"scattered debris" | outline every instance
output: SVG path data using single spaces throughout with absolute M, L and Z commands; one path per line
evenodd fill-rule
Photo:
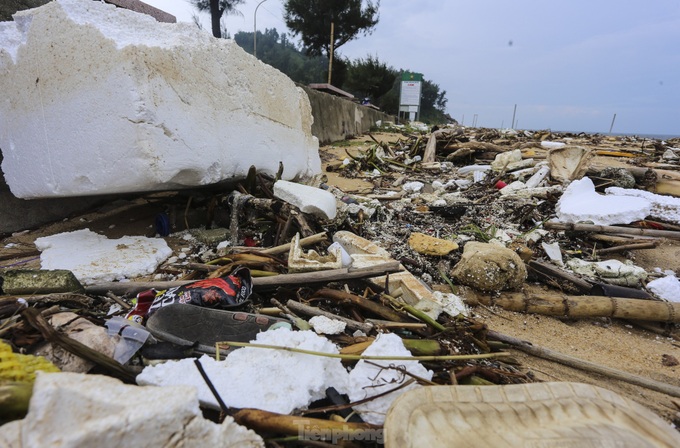
M 680 397 L 680 384 L 668 374 L 652 380 L 541 347 L 547 341 L 522 341 L 493 330 L 483 320 L 492 313 L 520 312 L 526 328 L 543 316 L 557 316 L 556 325 L 630 326 L 654 328 L 659 334 L 659 346 L 671 357 L 679 313 L 678 265 L 650 267 L 642 253 L 677 247 L 680 236 L 674 199 L 653 192 L 658 183 L 639 169 L 665 154 L 646 140 L 617 140 L 596 136 L 452 127 L 429 133 L 403 127 L 390 143 L 376 139 L 342 149 L 337 164 L 323 153 L 329 177 L 309 179 L 306 185 L 283 181 L 273 174 L 255 168 L 230 191 L 223 186 L 210 190 L 143 194 L 136 233 L 115 229 L 138 217 L 127 210 L 117 219 L 90 217 L 64 232 L 57 226 L 7 236 L 0 241 L 1 277 L 17 269 L 47 277 L 46 269 L 65 269 L 86 287 L 72 292 L 55 279 L 0 295 L 0 336 L 16 352 L 43 353 L 63 369 L 102 374 L 158 388 L 127 386 L 135 390 L 184 395 L 170 399 L 194 400 L 214 422 L 219 410 L 264 436 L 304 438 L 299 428 L 321 428 L 346 440 L 380 430 L 397 397 L 410 389 L 426 391 L 434 387 L 503 387 L 535 384 L 538 375 L 511 356 L 510 348 L 589 372 L 596 372 L 667 396 Z M 594 166 L 605 159 L 640 165 L 623 170 L 631 176 L 619 184 L 612 179 L 625 176 Z M 60 412 L 53 401 L 8 427 L 14 435 L 33 425 L 33 413 Z M 361 180 L 362 188 L 341 190 L 329 175 Z M 204 429 L 207 438 L 224 429 Z M 81 366 L 69 366 L 67 357 L 81 361 Z M 189 416 L 188 401 L 177 404 Z M 188 393 L 179 385 L 190 385 L 198 391 Z M 612 343 L 605 332 L 598 344 Z M 119 382 L 102 385 L 118 391 Z M 213 289 L 219 283 L 223 296 Z

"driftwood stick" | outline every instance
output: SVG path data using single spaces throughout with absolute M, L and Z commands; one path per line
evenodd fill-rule
M 662 393 L 675 397 L 680 397 L 680 387 L 675 386 L 635 375 L 588 361 L 535 345 L 495 331 L 490 330 L 487 335 L 488 338 L 500 341 L 508 344 L 519 350 L 534 356 L 556 362 L 570 367 L 588 372 L 592 372 Z
M 528 264 L 529 268 L 541 274 L 552 278 L 556 278 L 567 281 L 575 286 L 580 292 L 586 293 L 590 291 L 592 287 L 590 283 L 574 275 L 551 264 L 535 260 L 531 260 Z
M 322 283 L 380 276 L 388 273 L 402 271 L 399 262 L 395 261 L 360 269 L 348 268 L 304 273 L 284 274 L 274 276 L 253 278 L 254 289 L 258 290 L 287 285 L 299 285 L 313 283 Z M 103 295 L 110 291 L 117 295 L 133 294 L 150 289 L 163 290 L 188 284 L 196 280 L 187 281 L 132 282 L 107 282 L 85 287 L 87 293 Z
M 571 296 L 556 292 L 539 295 L 521 292 L 517 293 L 504 293 L 498 297 L 491 297 L 485 294 L 480 294 L 470 291 L 466 291 L 466 295 L 471 295 L 481 303 L 487 306 L 495 305 L 510 311 L 576 318 L 607 317 L 647 321 L 680 323 L 680 303 L 651 300 L 597 296 Z
M 641 243 L 622 245 L 606 248 L 596 250 L 596 254 L 606 254 L 626 251 L 629 250 L 654 249 L 658 244 L 655 242 L 644 242 L 646 243 Z
M 436 150 L 437 142 L 437 138 L 435 133 L 431 133 L 428 140 L 424 153 L 422 160 L 423 163 L 430 163 L 435 161 Z
M 673 239 L 680 239 L 680 231 L 673 231 L 650 229 L 598 225 L 548 222 L 544 222 L 544 228 L 550 230 L 564 230 L 589 232 L 612 233 L 636 235 L 649 236 Z
M 41 305 L 39 306 L 54 304 L 65 304 L 72 307 L 90 307 L 95 299 L 83 294 L 73 293 L 54 293 L 52 294 L 25 296 L 17 295 L 0 297 L 0 306 L 7 303 L 15 303 L 19 299 L 23 299 L 30 305 Z
M 360 330 L 367 334 L 373 329 L 373 325 L 369 323 L 363 323 L 321 310 L 318 308 L 303 304 L 294 300 L 289 300 L 286 304 L 287 307 L 296 312 L 310 316 L 324 316 L 330 319 L 337 320 L 345 323 L 347 327 L 352 330 Z
M 395 322 L 409 322 L 409 320 L 404 316 L 388 307 L 356 295 L 342 291 L 325 288 L 318 291 L 314 296 L 316 298 L 323 298 L 342 303 L 349 303 L 357 306 L 362 309 L 369 311 L 379 316 L 384 319 Z
M 632 236 L 619 236 L 603 234 L 592 234 L 588 237 L 593 240 L 614 244 L 633 244 L 644 243 L 649 242 L 650 237 L 644 238 L 635 238 Z
M 73 354 L 98 365 L 107 370 L 111 375 L 129 383 L 134 383 L 136 375 L 133 371 L 122 365 L 113 359 L 63 334 L 56 331 L 35 308 L 28 308 L 22 312 L 23 317 L 29 322 L 29 324 L 39 331 L 46 340 L 56 344 Z
M 322 242 L 327 240 L 327 236 L 326 232 L 322 232 L 305 238 L 301 238 L 299 241 L 300 246 L 302 247 Z M 271 255 L 276 254 L 289 252 L 292 243 L 288 243 L 259 251 L 259 253 Z

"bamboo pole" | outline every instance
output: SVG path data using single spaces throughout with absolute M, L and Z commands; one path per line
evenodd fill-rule
M 395 322 L 410 322 L 407 318 L 401 314 L 381 304 L 369 300 L 359 296 L 341 291 L 325 288 L 323 288 L 314 295 L 315 298 L 326 298 L 340 303 L 345 302 L 355 305 L 364 310 L 369 311 L 387 320 Z
M 362 331 L 367 334 L 371 332 L 374 328 L 373 324 L 367 323 L 363 323 L 327 312 L 315 307 L 303 304 L 294 300 L 287 300 L 286 306 L 293 311 L 299 313 L 310 316 L 323 316 L 327 318 L 344 322 L 349 329 Z
M 576 318 L 607 317 L 635 320 L 680 323 L 680 302 L 669 302 L 652 300 L 621 298 L 597 296 L 572 296 L 555 292 L 541 295 L 522 292 L 516 293 L 504 293 L 498 297 L 493 297 L 468 290 L 464 294 L 473 295 L 475 299 L 487 306 L 499 306 L 510 311 Z
M 274 276 L 253 278 L 254 289 L 264 289 L 287 285 L 298 285 L 312 283 L 322 283 L 379 276 L 403 270 L 398 261 L 358 269 L 352 268 L 346 268 L 305 273 L 283 274 Z M 118 295 L 133 294 L 150 289 L 163 290 L 188 284 L 196 280 L 187 281 L 130 282 L 105 282 L 85 287 L 87 294 L 103 295 L 110 291 Z
M 647 229 L 624 227 L 586 224 L 560 223 L 548 221 L 544 223 L 544 228 L 550 230 L 564 230 L 589 232 L 612 233 L 649 236 L 673 239 L 680 239 L 680 231 L 671 231 L 651 229 Z

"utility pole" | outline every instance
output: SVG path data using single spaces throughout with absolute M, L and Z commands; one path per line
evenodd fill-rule
M 331 20 L 330 33 L 330 46 L 329 57 L 328 80 L 328 84 L 331 84 L 332 74 L 332 68 L 334 49 L 334 22 L 332 18 Z
M 609 133 L 610 135 L 612 132 L 612 131 L 616 117 L 617 114 L 615 113 L 613 116 L 613 118 L 610 126 Z
M 517 103 L 516 105 L 515 103 L 514 108 L 512 122 L 512 124 L 511 128 L 514 129 L 515 129 L 515 119 L 517 107 Z
M 261 0 L 258 4 L 255 9 L 254 16 L 254 32 L 253 36 L 254 40 L 254 49 L 253 54 L 257 59 L 257 50 L 256 46 L 257 36 L 257 28 L 256 21 L 257 13 L 258 9 L 262 3 L 263 3 L 268 0 Z

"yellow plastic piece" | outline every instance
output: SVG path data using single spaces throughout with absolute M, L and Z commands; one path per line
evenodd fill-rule
M 36 376 L 35 372 L 39 370 L 47 372 L 61 372 L 56 366 L 43 357 L 31 355 L 25 355 L 13 353 L 11 347 L 4 342 L 0 342 L 0 383 L 11 381 L 16 382 L 33 382 Z

